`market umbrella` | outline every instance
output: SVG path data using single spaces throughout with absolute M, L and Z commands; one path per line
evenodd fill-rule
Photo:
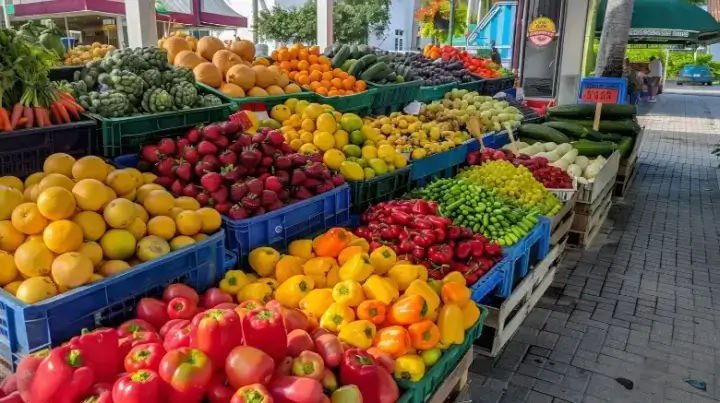
M 629 43 L 642 43 L 655 42 L 667 44 L 687 44 L 712 43 L 720 40 L 720 24 L 706 11 L 683 0 L 634 0 L 634 5 L 629 38 Z M 596 18 L 596 33 L 598 37 L 602 31 L 606 8 L 607 0 L 601 0 L 598 6 Z

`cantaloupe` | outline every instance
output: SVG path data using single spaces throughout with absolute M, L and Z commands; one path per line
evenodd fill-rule
M 229 50 L 224 49 L 216 52 L 213 57 L 212 62 L 214 64 L 219 68 L 221 72 L 224 78 L 229 69 L 233 66 L 242 63 L 242 59 L 237 55 Z
M 264 66 L 257 65 L 252 67 L 255 74 L 255 84 L 257 87 L 266 88 L 271 85 L 276 85 L 276 73 L 275 73 Z
M 284 87 L 285 94 L 286 93 L 299 93 L 301 92 L 301 88 L 296 84 L 295 83 L 291 83 Z
M 269 95 L 280 95 L 285 93 L 282 88 L 276 85 L 271 85 L 267 87 L 266 90 Z
M 268 92 L 264 89 L 256 86 L 257 87 L 253 87 L 247 92 L 247 96 L 254 97 L 258 97 L 269 96 Z
M 240 40 L 238 41 L 233 41 L 230 47 L 231 51 L 239 56 L 244 60 L 250 62 L 254 59 L 255 53 L 255 48 L 254 44 L 250 41 L 246 40 Z
M 212 63 L 208 62 L 203 62 L 195 67 L 193 70 L 197 82 L 199 82 L 215 88 L 219 88 L 222 84 L 222 75 L 219 68 Z
M 183 50 L 176 55 L 174 59 L 173 65 L 176 67 L 185 67 L 190 69 L 194 69 L 198 64 L 205 62 L 203 58 L 190 50 Z
M 201 56 L 208 60 L 212 60 L 215 53 L 221 50 L 225 49 L 223 42 L 219 39 L 215 37 L 209 36 L 205 36 L 200 39 L 197 44 L 197 53 Z
M 230 97 L 237 98 L 242 98 L 246 96 L 245 91 L 239 86 L 235 84 L 231 83 L 223 83 L 219 89 L 220 92 Z
M 186 40 L 178 37 L 171 37 L 163 40 L 163 49 L 167 51 L 168 55 L 168 61 L 172 64 L 174 64 L 174 59 L 181 51 L 190 49 Z
M 243 89 L 243 90 L 248 91 L 255 86 L 256 79 L 254 71 L 249 67 L 243 64 L 231 66 L 226 75 L 226 81 L 237 85 Z

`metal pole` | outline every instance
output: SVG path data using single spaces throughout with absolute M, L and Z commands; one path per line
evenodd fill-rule
M 66 17 L 64 17 L 65 32 L 65 36 L 69 36 L 69 29 L 68 18 Z
M 259 10 L 258 3 L 259 0 L 252 0 L 252 4 L 253 34 L 253 43 L 256 44 L 258 43 L 258 35 L 257 30 L 255 27 L 257 24 Z
M 9 16 L 7 10 L 7 0 L 2 0 L 3 16 L 3 20 L 5 27 L 6 28 L 10 28 L 10 23 Z
M 448 26 L 449 33 L 448 37 L 449 45 L 452 45 L 453 38 L 454 22 L 455 10 L 456 0 L 451 0 L 451 5 L 449 21 L 449 28 Z
M 667 73 L 669 61 L 670 50 L 668 49 L 666 49 L 666 54 L 665 63 L 663 67 L 663 75 L 662 84 L 664 85 L 665 82 L 667 77 Z

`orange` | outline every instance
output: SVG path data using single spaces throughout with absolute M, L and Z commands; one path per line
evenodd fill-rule
M 57 153 L 51 155 L 44 161 L 43 168 L 43 172 L 48 173 L 46 174 L 55 173 L 60 174 L 70 178 L 72 177 L 72 170 L 73 166 L 76 161 L 74 157 L 64 153 Z
M 206 233 L 212 233 L 218 230 L 222 223 L 222 219 L 219 212 L 212 208 L 205 207 L 198 210 L 197 211 L 200 215 L 202 219 L 202 223 L 201 232 Z
M 38 234 L 42 232 L 48 223 L 47 219 L 41 214 L 36 204 L 34 203 L 23 203 L 14 209 L 11 217 L 12 225 L 19 231 L 25 234 L 30 235 Z
M 324 72 L 329 72 L 331 68 L 330 65 L 323 64 L 319 65 L 321 66 L 320 70 Z
M 28 202 L 34 202 L 33 197 L 34 194 L 37 195 L 37 190 L 39 186 L 36 184 L 30 186 L 25 188 L 23 192 L 23 201 Z
M 0 185 L 0 220 L 5 220 L 10 218 L 13 212 L 13 210 L 23 202 L 23 194 L 16 189 L 8 186 Z
M 331 83 L 327 80 L 324 79 L 320 81 L 322 87 L 329 89 L 331 87 Z
M 331 61 L 325 56 L 318 56 L 318 62 L 323 65 L 329 66 L 331 65 Z
M 341 79 L 336 77 L 331 80 L 331 84 L 334 88 L 338 89 L 342 89 L 343 87 L 343 83 Z
M 196 242 L 194 238 L 187 236 L 181 235 L 174 238 L 170 241 L 170 246 L 173 251 L 177 250 L 194 243 Z M 0 270 L 2 270 L 1 267 Z M 1 281 L 0 284 L 2 284 Z M 0 261 L 1 264 L 1 259 Z M 0 257 L 1 258 L 1 254 Z
M 298 55 L 298 49 L 296 48 L 292 48 L 290 49 L 289 50 L 289 57 L 292 61 L 292 59 L 297 59 Z
M 180 213 L 175 220 L 177 228 L 177 232 L 182 235 L 191 236 L 199 233 L 202 228 L 202 218 L 198 212 L 190 210 L 187 210 Z
M 37 205 L 41 214 L 49 220 L 59 220 L 71 217 L 76 211 L 76 200 L 70 191 L 64 188 L 58 187 L 51 187 L 41 192 L 37 201 Z
M 320 81 L 322 78 L 322 73 L 318 71 L 312 71 L 310 74 L 310 80 L 313 81 Z
M 364 91 L 367 89 L 367 86 L 364 80 L 358 80 L 355 84 L 355 90 L 359 92 Z
M 311 90 L 316 91 L 319 87 L 320 89 L 321 85 L 319 81 L 314 81 L 310 83 L 310 86 Z
M 152 235 L 158 236 L 164 239 L 168 240 L 172 239 L 175 235 L 177 226 L 175 222 L 172 218 L 165 216 L 159 216 L 151 218 L 147 225 L 147 234 Z
M 87 211 L 83 211 L 76 214 L 73 218 L 73 222 L 81 228 L 85 240 L 96 241 L 100 239 L 107 229 L 105 220 L 99 213 Z
M 59 254 L 76 251 L 79 249 L 83 242 L 83 233 L 81 228 L 73 222 L 68 220 L 59 220 L 51 223 L 47 226 L 43 232 L 43 241 L 47 247 L 49 249 L 53 252 Z
M 15 280 L 19 273 L 15 264 L 13 255 L 10 254 L 4 251 L 0 251 L 0 285 L 5 286 Z M 194 240 L 190 239 L 194 242 Z
M 169 215 L 169 217 L 175 220 L 177 216 L 181 213 L 186 210 L 186 209 L 179 207 L 173 207 Z
M 328 92 L 327 96 L 330 97 L 338 96 L 339 94 L 337 90 L 333 89 L 329 91 Z
M 295 81 L 296 81 L 297 73 L 296 71 L 291 71 L 289 74 L 289 76 L 290 80 Z
M 2 176 L 4 177 L 0 177 L 0 185 L 8 186 L 13 188 L 21 192 L 21 194 L 24 190 L 25 186 L 23 182 L 18 178 L 14 176 Z
M 330 72 L 324 72 L 322 75 L 322 79 L 327 81 L 331 81 L 334 78 L 332 73 Z
M 279 64 L 279 65 L 281 69 L 287 69 L 291 68 L 291 63 L 288 61 L 284 61 Z
M 316 55 L 309 55 L 307 59 L 311 64 L 318 64 L 318 56 Z
M 0 250 L 8 252 L 14 252 L 25 240 L 25 235 L 14 227 L 11 221 L 5 220 L 0 222 Z
M 156 190 L 149 193 L 144 200 L 143 204 L 148 213 L 153 216 L 168 215 L 174 206 L 174 197 L 168 192 L 164 190 Z
M 44 243 L 38 242 L 29 242 L 21 245 L 15 252 L 14 257 L 14 261 L 17 268 L 23 276 L 28 278 L 33 277 L 42 276 L 50 274 L 51 266 L 55 256 L 47 247 Z
M 350 76 L 347 78 L 342 80 L 342 85 L 343 89 L 348 90 L 350 90 L 354 88 L 355 82 L 355 78 L 351 76 Z
M 75 252 L 69 252 L 61 255 L 56 258 L 52 264 L 51 269 L 51 275 L 54 282 L 62 288 L 71 289 L 78 287 L 88 282 L 93 272 L 93 264 L 89 257 L 81 253 Z
M 297 60 L 291 60 L 290 63 L 290 68 L 286 70 L 288 70 L 293 71 L 298 69 L 299 61 Z
M 342 70 L 339 74 L 339 78 L 344 79 L 348 78 L 350 75 L 347 73 L 343 71 Z
M 278 61 L 288 61 L 290 58 L 290 53 L 285 49 L 281 49 L 278 53 Z
M 195 199 L 190 197 L 182 196 L 175 199 L 174 203 L 175 207 L 179 207 L 185 210 L 196 210 L 200 208 L 200 203 Z
M 271 53 L 271 58 L 275 61 L 279 60 L 279 52 L 277 50 L 273 50 Z
M 27 188 L 33 185 L 39 184 L 40 182 L 46 175 L 44 172 L 37 172 L 30 175 L 25 179 L 24 183 L 24 187 Z
M 147 231 L 147 227 L 145 223 L 139 218 L 135 218 L 134 222 L 130 225 L 127 229 L 132 233 L 136 240 L 140 240 L 145 236 Z
M 306 60 L 300 60 L 297 65 L 297 69 L 302 71 L 306 71 L 308 70 L 310 65 L 309 64 Z
M 166 240 L 160 237 L 151 235 L 144 238 L 138 242 L 136 255 L 139 260 L 143 262 L 149 261 L 170 253 L 171 249 L 170 246 Z
M 322 72 L 321 67 L 319 64 L 311 64 L 309 68 L 310 71 L 318 71 Z
M 100 245 L 97 242 L 89 241 L 83 243 L 77 252 L 81 253 L 88 257 L 91 261 L 94 267 L 98 265 L 102 262 L 103 255 L 103 251 Z
M 134 203 L 126 199 L 119 198 L 110 202 L 103 210 L 103 216 L 105 220 L 110 227 L 120 229 L 129 227 L 135 220 L 136 216 Z
M 199 242 L 209 237 L 208 235 L 203 233 L 200 233 L 192 237 L 196 242 Z
M 101 265 L 98 271 L 101 276 L 107 277 L 123 272 L 131 268 L 131 265 L 124 261 L 120 260 L 109 260 Z
M 304 75 L 297 77 L 297 81 L 302 85 L 306 85 L 310 83 L 310 79 L 307 75 Z
M 107 201 L 107 192 L 106 187 L 103 183 L 96 179 L 82 179 L 74 185 L 72 192 L 79 209 L 87 211 L 99 211 Z
M 103 182 L 108 174 L 107 165 L 103 159 L 96 156 L 85 156 L 75 162 L 72 168 L 72 176 L 74 179 L 79 181 L 83 179 L 94 179 Z
M 151 183 L 150 184 L 146 184 L 141 186 L 137 189 L 137 193 L 136 198 L 137 202 L 142 204 L 145 198 L 151 191 L 156 190 L 166 190 L 161 186 L 157 184 Z
M 115 191 L 119 195 L 127 194 L 136 188 L 136 183 L 135 179 L 131 173 L 124 169 L 120 169 L 122 170 L 117 170 L 110 173 L 105 180 L 105 183 Z
M 320 87 L 316 89 L 316 93 L 320 94 L 318 95 L 326 96 L 328 95 L 328 91 L 327 88 L 323 87 Z
M 315 45 L 314 45 L 309 48 L 309 52 L 314 55 L 318 55 L 320 54 L 320 50 L 319 46 Z
M 334 77 L 339 78 L 340 78 L 343 72 L 341 69 L 337 68 L 336 68 L 331 71 L 331 72 Z
M 69 177 L 56 173 L 47 174 L 40 182 L 39 187 L 41 192 L 51 187 L 61 187 L 71 191 L 75 184 Z
M 25 242 L 25 243 L 32 242 L 43 242 L 42 235 L 43 234 L 37 234 L 35 235 L 30 235 L 26 237 Z
M 305 49 L 301 49 L 298 53 L 298 58 L 303 61 L 308 60 L 309 52 Z
M 100 245 L 103 250 L 104 258 L 111 260 L 126 260 L 132 257 L 135 252 L 136 241 L 132 233 L 126 230 L 118 229 L 112 229 L 104 234 L 100 241 Z
M 58 289 L 52 281 L 50 277 L 44 276 L 40 277 L 29 278 L 21 283 L 16 292 L 16 298 L 28 304 L 33 304 L 53 297 L 58 294 Z

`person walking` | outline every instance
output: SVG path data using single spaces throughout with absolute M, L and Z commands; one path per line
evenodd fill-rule
M 628 81 L 628 91 L 629 99 L 631 104 L 636 104 L 640 97 L 642 90 L 642 80 L 638 76 L 638 72 L 634 70 L 628 57 L 624 62 L 624 66 L 623 75 Z
M 656 102 L 656 98 L 659 90 L 659 86 L 663 75 L 663 66 L 660 60 L 653 56 L 652 56 L 649 63 L 648 84 L 650 88 L 650 97 L 647 102 Z

